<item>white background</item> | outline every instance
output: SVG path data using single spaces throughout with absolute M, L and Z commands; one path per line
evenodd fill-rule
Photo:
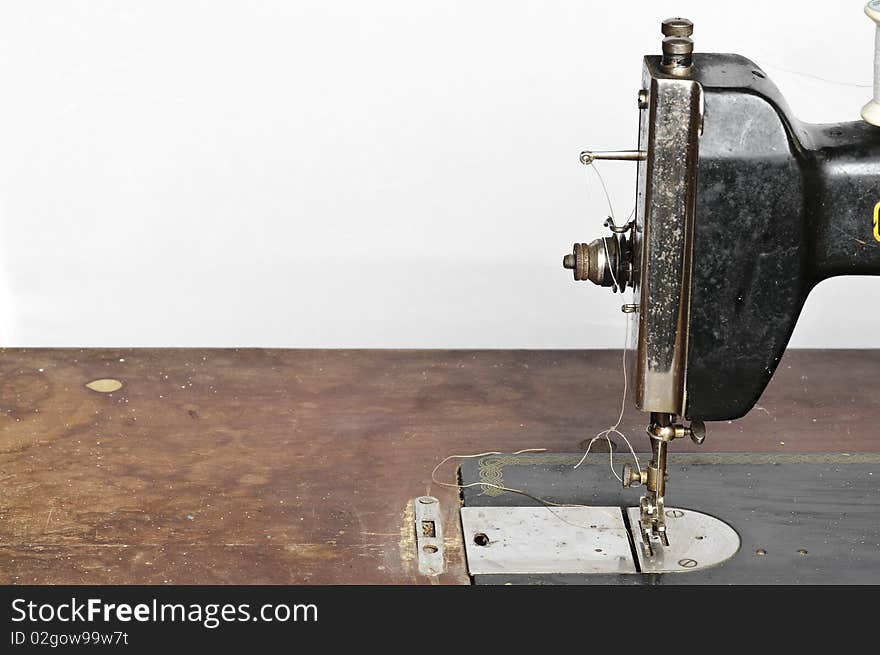
M 863 1 L 713 2 L 687 0 L 622 2 L 330 1 L 308 3 L 235 1 L 111 2 L 3 2 L 0 11 L 0 341 L 1 345 L 172 346 L 617 348 L 624 339 L 620 296 L 574 281 L 559 261 L 574 240 L 589 241 L 601 234 L 606 207 L 592 174 L 576 161 L 579 150 L 635 147 L 641 56 L 660 51 L 659 21 L 672 14 L 693 18 L 698 51 L 737 52 L 756 60 L 777 83 L 800 118 L 816 122 L 854 120 L 870 93 L 874 26 L 862 12 Z M 880 346 L 879 279 L 849 278 L 827 281 L 812 294 L 792 344 L 812 347 Z M 606 163 L 602 168 L 619 214 L 628 214 L 633 202 L 634 165 Z

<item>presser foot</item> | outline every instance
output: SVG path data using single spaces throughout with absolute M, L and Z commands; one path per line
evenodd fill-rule
M 664 515 L 662 499 L 658 500 L 651 498 L 649 493 L 640 498 L 639 514 L 639 531 L 642 538 L 641 547 L 647 557 L 653 557 L 657 548 L 669 547 L 669 542 Z
M 655 482 L 658 476 L 657 468 L 653 460 L 651 466 L 646 470 L 635 471 L 629 463 L 624 465 L 622 473 L 623 486 L 627 488 L 637 486 L 646 485 L 647 489 L 645 494 L 641 496 L 638 509 L 639 513 L 637 523 L 639 532 L 641 536 L 641 545 L 647 556 L 653 556 L 655 548 L 669 547 L 669 542 L 667 534 L 663 500 L 662 496 L 658 496 Z

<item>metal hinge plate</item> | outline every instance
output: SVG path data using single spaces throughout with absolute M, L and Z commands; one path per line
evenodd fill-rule
M 430 496 L 422 496 L 413 500 L 414 514 L 414 527 L 415 531 L 419 574 L 430 576 L 436 576 L 442 574 L 445 568 L 443 533 L 438 499 Z

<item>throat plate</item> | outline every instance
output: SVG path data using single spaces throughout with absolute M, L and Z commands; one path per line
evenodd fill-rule
M 669 508 L 665 509 L 665 522 L 668 547 L 653 541 L 650 549 L 645 546 L 643 533 L 638 529 L 641 510 L 637 507 L 629 507 L 627 511 L 634 538 L 641 573 L 671 573 L 703 570 L 719 565 L 733 557 L 740 549 L 740 538 L 736 531 L 726 523 L 711 516 L 687 509 Z

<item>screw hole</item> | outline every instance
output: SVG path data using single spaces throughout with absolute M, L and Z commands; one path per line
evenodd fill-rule
M 423 552 L 427 553 L 428 554 L 433 554 L 438 552 L 438 547 L 434 545 L 427 545 L 423 546 Z
M 597 548 L 596 547 L 595 552 L 599 553 L 603 552 L 601 548 Z
M 797 551 L 800 555 L 804 556 L 808 554 L 808 552 L 807 550 L 802 548 Z
M 756 555 L 761 556 L 763 556 L 767 554 L 767 552 L 765 549 L 761 548 L 760 548 L 756 550 Z
M 483 533 L 476 533 L 473 539 L 474 543 L 479 546 L 489 546 L 489 539 L 487 535 Z
M 763 79 L 766 77 L 765 76 L 762 72 L 757 70 L 753 70 L 752 73 L 754 75 L 759 78 Z
M 695 537 L 697 540 L 701 540 L 705 538 L 704 537 L 699 535 Z

